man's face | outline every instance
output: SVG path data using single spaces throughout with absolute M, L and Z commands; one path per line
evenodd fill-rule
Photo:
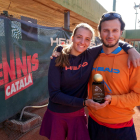
M 118 47 L 118 42 L 122 33 L 121 28 L 121 24 L 119 20 L 117 19 L 113 19 L 115 20 L 110 20 L 102 22 L 101 25 L 101 29 L 100 36 L 104 46 L 109 48 L 114 47 Z

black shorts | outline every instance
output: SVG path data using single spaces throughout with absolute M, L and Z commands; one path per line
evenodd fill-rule
M 96 122 L 89 116 L 88 121 L 88 127 L 89 133 L 91 140 L 137 140 L 136 136 L 135 127 L 134 129 L 134 124 L 130 127 L 118 128 L 120 129 L 109 128 L 105 126 L 101 125 Z

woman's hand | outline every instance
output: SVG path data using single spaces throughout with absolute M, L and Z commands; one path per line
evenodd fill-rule
M 130 68 L 130 63 L 132 62 L 134 67 L 136 67 L 140 66 L 140 53 L 134 48 L 132 48 L 128 50 L 128 55 L 129 53 L 128 58 L 128 68 Z
M 85 105 L 91 109 L 98 110 L 103 108 L 107 105 L 109 105 L 107 104 L 110 102 L 106 101 L 105 102 L 100 104 L 100 103 L 95 102 L 91 99 L 87 99 L 85 102 Z

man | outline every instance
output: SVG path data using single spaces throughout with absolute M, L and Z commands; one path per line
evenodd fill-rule
M 89 113 L 88 127 L 91 140 L 137 140 L 134 126 L 132 116 L 134 113 L 133 107 L 140 105 L 140 67 L 135 68 L 131 65 L 130 69 L 128 68 L 127 63 L 128 56 L 119 46 L 118 42 L 123 31 L 125 26 L 125 24 L 122 19 L 120 14 L 114 12 L 110 12 L 104 14 L 101 19 L 98 26 L 98 30 L 100 34 L 101 39 L 103 43 L 102 48 L 103 48 L 101 53 L 98 57 L 94 63 L 92 73 L 89 82 L 89 99 L 92 99 L 92 88 L 93 76 L 98 73 L 102 75 L 104 80 L 105 95 L 105 100 L 110 103 L 101 109 L 100 104 L 95 107 L 95 109 L 88 107 Z M 89 106 L 86 102 L 84 103 Z

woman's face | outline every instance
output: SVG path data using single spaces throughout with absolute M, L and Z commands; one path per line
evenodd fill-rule
M 72 38 L 73 45 L 72 46 L 71 54 L 77 56 L 85 51 L 89 46 L 91 42 L 92 36 L 92 32 L 89 30 L 83 27 L 81 27 L 77 29 L 75 34 Z

